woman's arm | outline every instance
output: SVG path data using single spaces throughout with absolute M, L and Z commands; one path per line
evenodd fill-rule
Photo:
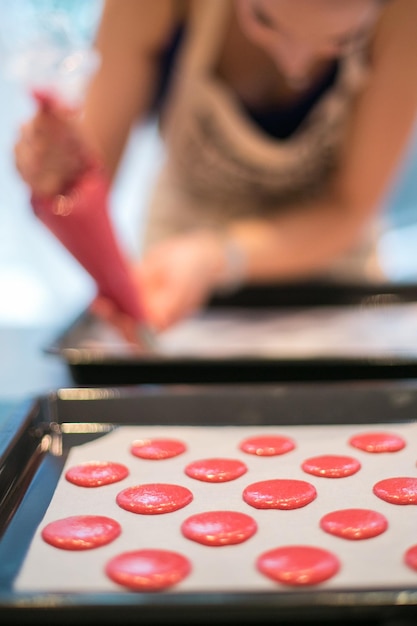
M 100 67 L 90 81 L 82 110 L 78 112 L 71 111 L 53 97 L 43 97 L 37 112 L 34 117 L 23 125 L 14 149 L 16 166 L 22 178 L 34 194 L 51 196 L 63 193 L 92 161 L 98 161 L 103 164 L 110 180 L 114 177 L 132 125 L 144 120 L 157 85 L 159 70 L 159 53 L 168 41 L 178 12 L 179 0 L 139 0 L 122 0 L 107 0 L 104 5 L 95 45 L 101 59 Z
M 372 43 L 370 76 L 365 90 L 360 94 L 351 118 L 338 172 L 325 196 L 296 210 L 291 209 L 271 220 L 240 220 L 230 226 L 227 236 L 241 249 L 246 257 L 246 278 L 256 282 L 268 279 L 291 279 L 316 273 L 324 269 L 338 256 L 353 246 L 367 224 L 380 207 L 380 203 L 395 173 L 414 125 L 417 109 L 417 2 L 413 0 L 392 0 L 384 10 Z
M 96 39 L 95 46 L 101 58 L 100 68 L 93 79 L 87 92 L 83 114 L 83 128 L 91 144 L 104 161 L 108 174 L 112 178 L 115 174 L 132 126 L 146 118 L 158 84 L 160 53 L 169 41 L 175 22 L 178 17 L 178 0 L 106 0 Z

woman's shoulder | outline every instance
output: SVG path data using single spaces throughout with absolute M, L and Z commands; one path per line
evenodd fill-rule
M 187 20 L 191 10 L 192 0 L 105 0 L 103 8 L 99 35 L 114 39 L 121 38 L 121 43 L 128 43 L 152 50 L 165 47 L 166 43 L 170 38 L 174 29 L 178 27 L 178 24 Z
M 417 55 L 413 55 L 417 50 L 417 38 L 416 34 L 417 14 L 417 0 L 385 0 L 382 12 L 376 28 L 372 44 L 372 49 L 376 57 L 383 56 L 387 53 L 394 52 L 405 54 L 408 51 L 410 55 L 407 61 L 411 64 L 417 64 Z

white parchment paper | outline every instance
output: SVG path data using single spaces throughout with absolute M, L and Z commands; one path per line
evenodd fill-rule
M 314 545 L 331 550 L 341 561 L 340 573 L 319 587 L 328 588 L 417 587 L 417 574 L 403 563 L 403 554 L 412 545 L 417 544 L 417 505 L 390 505 L 372 494 L 372 487 L 377 481 L 394 476 L 417 476 L 417 424 L 398 424 L 365 425 L 250 427 L 163 427 L 155 426 L 121 427 L 92 442 L 73 447 L 49 507 L 36 532 L 15 584 L 16 590 L 73 592 L 124 591 L 105 576 L 104 567 L 108 560 L 121 552 L 144 548 L 159 548 L 179 551 L 192 561 L 192 572 L 186 579 L 165 593 L 185 591 L 223 591 L 266 590 L 281 591 L 290 589 L 266 578 L 255 569 L 256 558 L 265 550 L 292 544 Z M 122 525 L 122 534 L 108 546 L 84 551 L 60 550 L 45 543 L 39 534 L 47 523 L 68 516 L 86 514 L 107 515 Z M 200 545 L 181 536 L 180 525 L 189 515 L 210 510 L 235 510 L 251 515 L 258 523 L 258 532 L 244 544 L 214 547 Z M 195 497 L 189 505 L 175 512 L 157 515 L 139 515 L 121 509 L 114 501 L 118 492 L 130 486 L 154 482 L 175 483 L 189 488 Z M 308 481 L 316 487 L 319 496 L 310 504 L 297 510 L 256 510 L 241 499 L 244 488 L 254 482 L 272 478 L 292 478 Z M 320 518 L 331 510 L 353 508 L 370 508 L 385 515 L 389 524 L 388 530 L 380 536 L 365 540 L 351 541 L 329 535 L 319 528 Z M 93 460 L 109 460 L 123 463 L 129 467 L 130 475 L 121 482 L 97 488 L 81 488 L 64 479 L 65 470 L 73 465 Z M 204 483 L 185 476 L 184 467 L 192 461 L 212 457 L 241 459 L 247 466 L 248 472 L 236 480 L 219 484 Z M 337 454 L 355 457 L 362 464 L 361 471 L 350 477 L 335 479 L 314 477 L 302 471 L 301 464 L 307 458 L 323 454 Z M 174 437 L 186 442 L 187 451 L 176 458 L 155 461 L 136 458 L 130 452 L 131 443 L 137 438 Z M 249 435 L 278 434 L 291 436 L 297 445 L 293 451 L 276 457 L 255 457 L 238 450 L 238 443 Z M 399 452 L 372 454 L 357 450 L 347 443 L 351 435 L 372 430 L 394 432 L 406 438 L 407 446 Z

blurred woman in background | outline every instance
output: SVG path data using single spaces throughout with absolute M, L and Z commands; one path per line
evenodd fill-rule
M 102 61 L 88 88 L 83 109 L 76 117 L 53 99 L 23 126 L 15 148 L 16 166 L 30 189 L 37 214 L 57 213 L 57 198 L 78 198 L 80 181 L 89 170 L 105 181 L 102 203 L 117 171 L 131 128 L 157 112 L 166 149 L 165 159 L 152 196 L 141 258 L 128 266 L 133 288 L 150 325 L 162 330 L 200 309 L 214 292 L 233 289 L 245 283 L 284 282 L 316 277 L 343 280 L 379 280 L 381 276 L 375 253 L 377 216 L 410 137 L 417 109 L 417 2 L 411 0 L 160 0 L 106 0 L 95 44 Z M 102 302 L 116 319 L 120 308 L 98 279 Z M 80 221 L 71 236 L 60 239 L 80 258 L 77 235 L 84 228 Z M 82 212 L 85 224 L 99 218 L 87 207 Z M 96 245 L 101 235 L 99 227 L 95 231 Z

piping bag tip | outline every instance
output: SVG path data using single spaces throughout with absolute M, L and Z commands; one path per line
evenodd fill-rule
M 157 344 L 157 334 L 147 323 L 141 322 L 136 325 L 136 337 L 140 347 L 142 347 L 147 351 L 155 351 Z
M 128 312 L 125 308 L 125 311 L 129 317 L 133 320 L 134 328 L 134 343 L 139 345 L 138 347 L 147 351 L 152 351 L 156 348 L 157 340 L 157 332 L 153 329 L 143 308 L 136 299 L 134 303 L 133 315 L 128 313 Z M 125 304 L 130 304 L 126 299 Z
M 89 312 L 95 317 L 102 320 L 107 324 L 116 329 L 123 339 L 135 349 L 148 354 L 155 351 L 157 347 L 157 331 L 153 329 L 140 303 L 137 299 L 133 297 L 133 291 L 125 291 L 111 294 L 101 292 L 91 303 L 89 307 Z

